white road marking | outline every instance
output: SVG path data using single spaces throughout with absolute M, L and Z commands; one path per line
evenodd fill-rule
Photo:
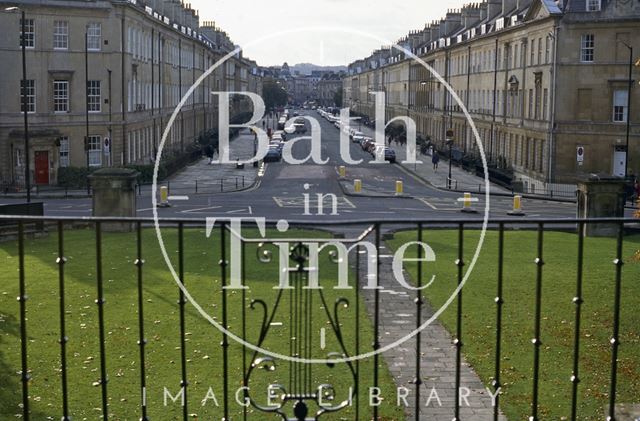
M 251 214 L 251 211 L 248 209 L 241 209 L 237 210 L 234 210 L 225 212 L 228 214 L 232 214 L 247 213 Z
M 204 211 L 218 209 L 222 208 L 222 206 L 211 206 L 209 207 L 199 208 L 182 211 L 180 212 L 183 213 L 199 213 L 202 211 Z
M 423 203 L 429 207 L 434 210 L 438 210 L 438 208 L 434 205 L 429 202 L 429 201 L 424 198 L 418 198 L 419 201 Z
M 326 347 L 326 330 L 325 328 L 321 328 L 320 333 L 320 346 L 321 350 L 324 350 Z
M 187 201 L 189 200 L 189 196 L 169 196 L 168 199 L 170 201 Z

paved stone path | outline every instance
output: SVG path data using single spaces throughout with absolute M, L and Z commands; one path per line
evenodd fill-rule
M 420 420 L 441 421 L 451 421 L 454 417 L 456 361 L 456 352 L 451 334 L 437 321 L 422 331 L 421 371 L 423 383 L 420 400 Z M 380 337 L 382 347 L 393 343 L 415 329 L 416 323 L 415 292 L 401 291 L 392 275 L 392 256 L 385 256 L 386 247 L 381 249 L 380 285 L 387 290 L 380 293 Z M 411 339 L 398 347 L 390 350 L 383 355 L 398 387 L 404 387 L 412 391 L 407 398 L 410 407 L 405 410 L 408 420 L 414 420 L 415 387 L 413 382 L 415 378 L 415 340 Z M 469 389 L 468 407 L 464 401 L 460 414 L 461 418 L 476 421 L 493 420 L 492 397 L 473 369 L 463 359 L 461 367 L 461 387 Z M 372 290 L 363 290 L 363 296 L 370 316 L 373 320 L 374 294 Z M 366 259 L 361 259 L 361 286 L 366 286 Z M 427 303 L 423 310 L 423 323 L 434 313 Z M 427 403 L 434 387 L 442 405 L 439 405 L 434 395 L 428 407 Z M 393 396 L 387 396 L 388 401 L 396 402 L 395 392 Z M 501 420 L 507 419 L 501 415 Z
M 213 194 L 243 190 L 253 186 L 258 177 L 258 168 L 246 164 L 243 169 L 237 169 L 235 164 L 217 164 L 209 165 L 208 158 L 204 158 L 194 164 L 184 169 L 169 179 L 164 185 L 169 185 L 171 195 L 188 194 Z M 243 130 L 230 142 L 230 158 L 233 162 L 238 159 L 243 160 L 249 160 L 254 154 L 254 134 L 248 130 Z M 219 159 L 217 154 L 214 159 Z

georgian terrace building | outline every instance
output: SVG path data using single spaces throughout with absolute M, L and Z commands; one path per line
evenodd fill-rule
M 480 133 L 488 161 L 513 169 L 516 179 L 521 180 L 528 191 L 547 188 L 551 183 L 572 184 L 580 175 L 594 173 L 624 175 L 627 118 L 632 117 L 629 163 L 629 174 L 640 174 L 640 126 L 636 117 L 640 112 L 640 91 L 635 85 L 632 90 L 632 115 L 627 108 L 629 50 L 625 43 L 640 52 L 640 2 L 627 0 L 488 0 L 450 11 L 444 19 L 427 25 L 424 30 L 412 32 L 398 42 L 434 68 L 452 87 L 467 107 Z M 468 154 L 477 154 L 478 150 L 470 127 L 459 106 L 437 79 L 421 65 L 393 47 L 383 47 L 367 58 L 351 64 L 343 85 L 345 105 L 354 111 L 373 116 L 374 99 L 370 91 L 386 92 L 387 119 L 401 115 L 412 117 L 417 123 L 419 133 L 443 147 L 447 129 L 454 129 L 455 148 Z M 583 148 L 584 154 L 580 161 L 577 155 L 578 148 Z
M 8 13 L 5 8 L 16 5 L 26 13 L 27 106 L 29 122 L 31 178 L 33 184 L 56 184 L 58 169 L 65 166 L 94 167 L 151 163 L 166 125 L 178 102 L 203 72 L 236 47 L 227 36 L 210 21 L 200 27 L 198 13 L 177 0 L 22 0 L 13 2 L 0 1 L 0 73 L 0 91 L 4 94 L 0 106 L 0 184 L 20 186 L 24 184 L 24 137 L 21 90 L 21 28 L 20 13 Z M 262 93 L 261 73 L 256 64 L 236 54 L 201 84 L 185 105 L 170 132 L 164 149 L 167 154 L 178 153 L 194 142 L 206 130 L 217 127 L 217 99 L 210 91 L 249 91 Z M 251 108 L 247 100 L 232 101 L 231 117 Z M 88 96 L 84 92 L 85 80 L 88 80 Z M 87 141 L 86 115 L 87 111 L 89 124 Z M 88 64 L 88 78 L 85 68 L 85 57 Z

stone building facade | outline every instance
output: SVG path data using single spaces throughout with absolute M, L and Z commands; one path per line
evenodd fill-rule
M 329 107 L 340 106 L 341 104 L 335 104 L 336 93 L 342 90 L 342 79 L 336 74 L 334 75 L 328 75 L 317 82 L 317 98 L 318 104 L 325 107 Z
M 640 174 L 640 90 L 637 85 L 638 69 L 634 70 L 631 92 L 632 114 L 627 107 L 629 46 L 640 56 L 640 2 L 621 0 L 488 0 L 451 11 L 441 20 L 427 24 L 423 30 L 411 32 L 396 44 L 405 50 L 386 46 L 349 66 L 349 75 L 343 82 L 345 105 L 354 111 L 374 117 L 374 91 L 386 93 L 387 121 L 395 116 L 410 116 L 416 121 L 420 135 L 443 147 L 447 130 L 454 130 L 454 149 L 469 155 L 478 155 L 478 145 L 460 105 L 466 106 L 478 130 L 488 160 L 495 166 L 512 170 L 516 179 L 522 181 L 528 191 L 547 189 L 553 184 L 573 184 L 578 176 L 594 173 L 625 175 L 627 118 L 631 118 L 631 132 L 629 146 L 629 174 Z M 460 103 L 445 89 L 443 81 L 449 83 L 459 98 Z M 416 57 L 435 69 L 442 79 L 436 78 Z M 579 159 L 578 149 L 584 152 Z
M 197 12 L 177 0 L 118 1 L 100 0 L 82 1 L 74 0 L 52 1 L 19 0 L 10 2 L 0 1 L 0 10 L 17 4 L 26 14 L 26 48 L 31 180 L 33 184 L 56 184 L 59 167 L 97 167 L 152 163 L 169 119 L 180 100 L 199 77 L 220 59 L 236 48 L 227 35 L 210 21 L 201 27 Z M 0 184 L 20 186 L 24 183 L 24 138 L 21 91 L 21 26 L 20 13 L 0 13 L 0 71 L 3 75 L 0 84 L 3 99 L 0 103 Z M 261 72 L 256 64 L 237 53 L 217 69 L 198 87 L 177 116 L 165 143 L 163 157 L 183 151 L 195 142 L 202 133 L 218 126 L 217 99 L 210 91 L 252 91 L 261 94 Z M 249 102 L 240 99 L 233 102 L 231 117 L 250 110 Z

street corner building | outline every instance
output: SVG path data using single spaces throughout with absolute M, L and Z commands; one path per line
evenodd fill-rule
M 391 46 L 383 46 L 368 57 L 349 64 L 349 76 L 343 80 L 343 103 L 354 113 L 373 119 L 375 112 L 375 92 L 385 92 L 387 121 L 398 116 L 409 116 L 416 122 L 420 136 L 445 154 L 449 152 L 445 144 L 447 130 L 453 130 L 453 157 L 465 164 L 469 161 L 480 162 L 480 151 L 471 127 L 461 107 L 434 74 L 408 53 L 412 53 L 434 69 L 455 91 L 470 113 L 479 133 L 492 175 L 502 175 L 524 191 L 534 193 L 563 187 L 575 189 L 576 179 L 593 173 L 620 176 L 640 174 L 640 91 L 637 81 L 638 69 L 632 67 L 640 56 L 640 2 L 631 0 L 488 0 L 449 11 L 444 18 L 428 23 L 423 29 L 411 32 L 395 44 L 405 51 Z
M 25 184 L 25 158 L 29 159 L 30 185 L 56 185 L 63 168 L 72 167 L 90 170 L 108 166 L 152 165 L 169 120 L 179 102 L 201 75 L 237 48 L 225 32 L 211 22 L 200 22 L 198 12 L 178 0 L 15 0 L 10 2 L 0 0 L 0 89 L 0 183 L 4 189 L 20 190 Z M 210 93 L 216 91 L 262 93 L 262 71 L 255 62 L 243 56 L 241 50 L 218 66 L 197 88 L 187 100 L 168 134 L 164 147 L 163 160 L 199 151 L 197 140 L 215 131 L 218 125 L 218 98 Z M 230 120 L 252 112 L 252 103 L 240 95 L 231 101 Z M 20 67 L 23 52 L 20 41 L 25 38 L 25 82 Z M 27 111 L 28 154 L 25 154 L 25 106 Z

